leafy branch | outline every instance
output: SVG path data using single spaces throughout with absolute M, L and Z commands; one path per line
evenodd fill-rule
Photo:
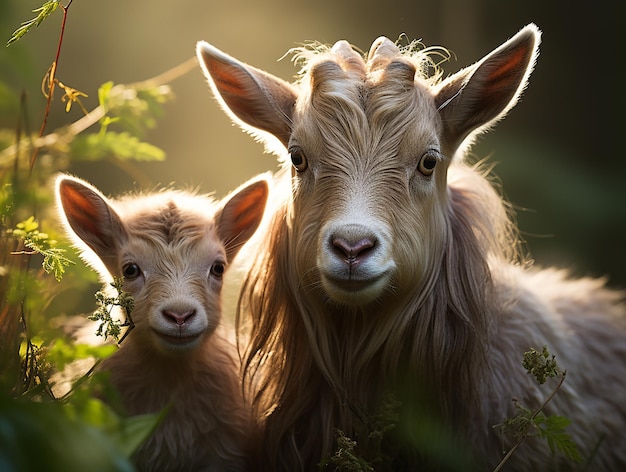
M 529 374 L 534 376 L 540 386 L 549 378 L 560 377 L 559 382 L 542 404 L 535 410 L 529 409 L 520 404 L 519 400 L 513 399 L 516 409 L 520 412 L 515 417 L 506 419 L 503 423 L 493 426 L 500 429 L 502 433 L 508 432 L 513 434 L 517 441 L 505 455 L 493 472 L 499 472 L 524 440 L 537 435 L 546 440 L 553 455 L 557 449 L 564 454 L 567 458 L 578 463 L 582 461 L 578 448 L 565 429 L 572 422 L 567 418 L 557 415 L 546 415 L 542 412 L 548 404 L 555 396 L 565 380 L 566 372 L 559 369 L 554 356 L 549 353 L 545 345 L 540 353 L 533 348 L 524 353 L 522 364 Z
M 40 125 L 32 135 L 26 105 L 26 92 L 22 92 L 16 130 L 0 129 L 0 295 L 0 414 L 1 422 L 10 433 L 11 441 L 0 448 L 0 455 L 8 468 L 35 470 L 91 470 L 95 455 L 103 470 L 133 470 L 129 458 L 166 413 L 126 418 L 121 409 L 109 408 L 109 399 L 115 399 L 106 373 L 90 371 L 69 385 L 75 372 L 69 363 L 79 359 L 96 358 L 96 362 L 115 351 L 116 346 L 86 346 L 60 340 L 55 325 L 64 322 L 63 312 L 49 313 L 50 301 L 60 293 L 56 283 L 41 270 L 31 270 L 30 262 L 33 253 L 43 256 L 43 269 L 60 279 L 70 261 L 49 235 L 43 232 L 32 214 L 47 218 L 51 211 L 48 191 L 42 191 L 39 186 L 50 179 L 53 172 L 65 170 L 70 159 L 105 156 L 128 172 L 132 165 L 114 158 L 162 159 L 163 152 L 157 148 L 144 145 L 134 134 L 155 125 L 161 105 L 171 94 L 167 83 L 197 66 L 194 60 L 141 83 L 106 87 L 99 105 L 90 112 L 81 101 L 86 94 L 63 83 L 57 77 L 67 15 L 73 0 L 39 0 L 41 7 L 10 36 L 7 46 L 11 45 L 62 9 L 63 18 L 55 56 L 42 80 L 42 93 L 47 101 Z M 122 328 L 132 329 L 132 297 L 121 290 L 121 281 L 115 281 L 118 297 L 100 296 L 101 311 L 94 314 L 101 322 L 101 334 L 119 336 Z M 85 113 L 79 119 L 51 132 L 46 127 L 55 93 L 63 95 L 60 100 L 68 113 L 75 104 Z M 78 135 L 99 122 L 102 127 L 86 146 Z M 111 312 L 116 305 L 126 312 L 126 320 L 114 322 Z M 67 366 L 67 383 L 62 385 L 54 375 Z M 125 132 L 116 133 L 107 129 L 113 122 L 119 122 Z M 88 280 L 79 276 L 68 281 L 83 286 Z M 52 157 L 42 162 L 36 162 L 40 151 Z M 66 386 L 70 390 L 60 398 L 57 393 Z M 36 210 L 28 210 L 24 205 L 35 205 Z M 38 172 L 33 172 L 35 163 L 39 165 Z
M 326 457 L 318 464 L 318 471 L 329 470 L 347 472 L 355 471 L 366 472 L 374 472 L 376 466 L 383 464 L 388 458 L 383 452 L 382 444 L 386 434 L 395 429 L 399 419 L 398 409 L 402 406 L 394 393 L 388 391 L 382 398 L 378 411 L 372 414 L 364 411 L 355 405 L 350 405 L 357 421 L 357 427 L 354 436 L 357 440 L 350 437 L 342 430 L 336 428 L 336 444 L 333 454 Z
M 43 4 L 40 8 L 35 9 L 32 11 L 38 15 L 34 18 L 23 22 L 19 28 L 13 32 L 12 36 L 7 42 L 7 47 L 20 39 L 30 31 L 33 27 L 37 27 L 56 10 L 59 5 L 59 0 L 49 0 Z
M 65 267 L 73 264 L 73 261 L 64 256 L 65 250 L 61 248 L 56 247 L 57 241 L 49 237 L 49 235 L 38 230 L 39 226 L 32 215 L 28 219 L 17 224 L 15 229 L 8 231 L 14 236 L 22 239 L 24 246 L 30 249 L 30 251 L 23 250 L 10 252 L 12 255 L 33 254 L 41 254 L 43 257 L 42 267 L 47 274 L 53 273 L 57 281 L 60 281 L 65 271 Z
M 131 316 L 134 306 L 134 299 L 128 292 L 123 291 L 123 278 L 114 277 L 114 281 L 110 284 L 117 292 L 117 296 L 109 296 L 102 290 L 98 291 L 95 295 L 98 306 L 97 310 L 87 318 L 93 321 L 101 321 L 96 334 L 102 336 L 106 339 L 110 336 L 114 338 L 120 345 L 126 337 L 135 326 Z M 121 307 L 126 319 L 122 322 L 112 317 L 112 311 L 115 306 Z M 120 340 L 121 331 L 124 326 L 128 328 Z
M 361 457 L 357 449 L 357 442 L 346 436 L 343 431 L 336 429 L 336 437 L 337 447 L 335 453 L 330 457 L 323 461 L 319 465 L 319 469 L 332 468 L 331 470 L 346 472 L 374 472 L 374 469 L 368 461 Z

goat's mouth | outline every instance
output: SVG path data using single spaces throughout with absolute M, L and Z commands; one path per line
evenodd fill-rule
M 198 345 L 202 337 L 203 332 L 196 333 L 192 334 L 186 333 L 171 334 L 153 330 L 163 345 L 168 348 L 177 350 L 186 349 L 192 349 Z
M 340 303 L 351 305 L 364 305 L 379 297 L 383 292 L 388 283 L 389 273 L 385 271 L 374 276 L 366 278 L 352 277 L 340 277 L 322 273 L 321 278 L 322 284 L 330 298 Z

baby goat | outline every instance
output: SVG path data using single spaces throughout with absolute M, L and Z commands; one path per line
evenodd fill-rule
M 134 328 L 115 354 L 102 363 L 102 368 L 110 372 L 112 383 L 120 393 L 122 402 L 128 413 L 134 415 L 157 412 L 169 406 L 167 415 L 156 431 L 137 452 L 134 459 L 141 470 L 246 470 L 246 455 L 250 444 L 253 427 L 242 397 L 234 347 L 220 324 L 222 280 L 226 269 L 242 246 L 254 233 L 262 219 L 268 194 L 268 183 L 263 179 L 253 179 L 220 202 L 208 197 L 173 190 L 109 200 L 94 187 L 77 178 L 61 175 L 56 182 L 56 198 L 62 221 L 71 239 L 82 251 L 81 257 L 100 274 L 103 281 L 110 282 L 114 276 L 124 278 L 124 289 L 134 297 L 135 305 L 132 315 Z

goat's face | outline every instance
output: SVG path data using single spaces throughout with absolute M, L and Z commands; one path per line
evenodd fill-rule
M 83 251 L 82 256 L 109 281 L 112 275 L 124 279 L 124 288 L 134 299 L 134 309 L 130 315 L 135 327 L 128 338 L 150 350 L 155 349 L 166 353 L 187 352 L 194 349 L 216 329 L 221 317 L 221 299 L 222 277 L 226 268 L 242 246 L 253 234 L 261 221 L 268 193 L 268 186 L 265 180 L 256 179 L 237 190 L 221 202 L 215 202 L 209 198 L 173 191 L 128 198 L 115 202 L 110 201 L 89 184 L 68 176 L 61 176 L 57 181 L 57 200 L 61 216 L 69 234 Z
M 440 137 L 441 124 L 434 101 L 427 89 L 414 82 L 415 69 L 409 63 L 403 63 L 379 76 L 377 81 L 364 84 L 362 80 L 353 80 L 335 62 L 323 62 L 310 70 L 312 86 L 310 94 L 301 96 L 296 106 L 288 147 L 294 170 L 292 178 L 293 187 L 294 241 L 298 271 L 307 286 L 315 286 L 320 282 L 326 294 L 335 301 L 347 304 L 365 304 L 399 288 L 414 286 L 438 252 L 444 221 L 446 172 L 449 160 L 443 152 Z M 410 119 L 417 110 L 421 115 L 419 120 Z M 364 95 L 363 85 L 368 87 Z
M 378 38 L 365 60 L 344 41 L 339 41 L 328 53 L 310 54 L 298 87 L 233 59 L 206 43 L 199 43 L 197 51 L 207 77 L 228 112 L 245 128 L 270 132 L 287 150 L 292 164 L 291 237 L 291 256 L 302 286 L 314 290 L 340 304 L 360 306 L 385 297 L 387 293 L 399 294 L 416 290 L 441 261 L 442 248 L 447 240 L 449 209 L 447 179 L 447 169 L 453 158 L 476 133 L 502 116 L 517 100 L 534 62 L 540 32 L 532 24 L 478 63 L 441 82 L 423 72 L 432 64 L 424 53 L 404 54 L 387 38 Z
M 207 221 L 204 234 L 199 234 L 199 239 L 167 241 L 159 238 L 159 232 L 155 230 L 152 237 L 137 237 L 137 233 L 131 228 L 131 236 L 121 244 L 116 274 L 124 277 L 124 289 L 134 297 L 135 305 L 132 316 L 136 332 L 131 334 L 158 349 L 169 351 L 185 351 L 197 347 L 206 336 L 213 332 L 219 323 L 221 314 L 220 297 L 223 276 L 227 261 L 225 250 L 212 221 Z M 145 228 L 155 221 L 153 215 L 147 215 L 132 224 Z M 195 214 L 196 223 L 201 216 Z

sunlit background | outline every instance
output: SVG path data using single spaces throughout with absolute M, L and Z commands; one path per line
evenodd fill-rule
M 529 22 L 535 22 L 543 31 L 541 54 L 524 97 L 510 115 L 472 149 L 476 157 L 490 157 L 508 199 L 518 207 L 519 224 L 534 258 L 542 265 L 554 264 L 575 269 L 575 274 L 608 275 L 613 285 L 626 285 L 624 261 L 626 230 L 626 156 L 623 151 L 625 95 L 618 72 L 623 66 L 625 14 L 623 2 L 572 3 L 552 0 L 516 2 L 497 0 L 401 0 L 231 1 L 181 0 L 170 2 L 140 0 L 72 1 L 57 76 L 59 80 L 90 95 L 83 101 L 89 110 L 97 105 L 97 89 L 103 82 L 128 83 L 148 79 L 192 57 L 196 41 L 204 39 L 240 59 L 289 80 L 297 72 L 288 58 L 278 61 L 288 49 L 311 40 L 331 43 L 344 38 L 365 51 L 380 34 L 396 40 L 403 33 L 428 45 L 444 45 L 454 53 L 454 59 L 442 67 L 449 74 L 483 57 Z M 276 168 L 276 159 L 231 123 L 210 95 L 199 67 L 172 83 L 175 100 L 167 105 L 164 117 L 145 139 L 167 151 L 167 160 L 160 163 L 138 163 L 132 176 L 110 163 L 81 163 L 70 170 L 110 194 L 161 184 L 201 188 L 221 196 L 255 174 Z M 57 13 L 17 43 L 0 51 L 0 79 L 11 86 L 15 94 L 0 93 L 2 127 L 12 127 L 18 110 L 17 95 L 26 90 L 28 117 L 33 129 L 39 128 L 45 102 L 39 91 L 41 79 L 55 56 L 62 14 Z M 43 0 L 2 0 L 0 7 L 0 41 L 5 42 L 20 23 L 33 16 L 31 10 L 40 6 Z M 58 99 L 48 124 L 48 131 L 81 117 L 76 106 L 68 117 Z

